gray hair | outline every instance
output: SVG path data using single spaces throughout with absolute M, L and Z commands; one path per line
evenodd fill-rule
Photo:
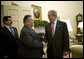
M 48 11 L 51 12 L 53 16 L 56 16 L 57 18 L 57 11 L 53 10 Z

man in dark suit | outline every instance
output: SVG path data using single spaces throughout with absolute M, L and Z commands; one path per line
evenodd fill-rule
M 3 41 L 2 36 L 2 27 L 1 25 L 1 30 L 0 35 L 1 33 L 0 45 L 0 57 L 4 56 L 3 55 L 3 48 L 2 50 L 3 45 L 2 47 L 3 42 L 1 41 Z
M 3 51 L 3 56 L 1 57 L 6 58 L 16 58 L 18 53 L 18 48 L 17 44 L 18 36 L 17 29 L 11 26 L 12 25 L 12 21 L 11 16 L 5 16 L 3 19 L 3 23 L 6 25 L 2 28 L 1 33 L 2 31 L 2 46 L 1 44 Z
M 41 39 L 40 38 L 32 28 L 34 24 L 34 22 L 31 16 L 32 15 L 26 15 L 23 20 L 24 25 L 21 31 L 20 39 L 21 41 L 21 45 L 20 49 L 21 47 L 19 54 L 20 57 L 25 58 L 42 58 L 43 52 L 43 47 L 45 43 L 41 41 Z
M 45 30 L 45 39 L 48 43 L 48 45 L 47 54 L 48 58 L 63 58 L 63 55 L 67 55 L 69 50 L 69 36 L 66 23 L 62 22 L 57 19 L 57 12 L 54 10 L 50 10 L 48 13 L 48 17 L 50 21 L 50 23 L 46 25 Z

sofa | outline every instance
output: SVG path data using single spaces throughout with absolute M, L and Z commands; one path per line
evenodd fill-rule
M 72 45 L 70 48 L 72 54 L 72 58 L 83 58 L 83 45 Z

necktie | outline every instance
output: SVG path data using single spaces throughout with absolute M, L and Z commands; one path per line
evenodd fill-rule
M 52 23 L 52 39 L 54 36 L 54 23 Z
M 13 36 L 15 37 L 15 33 L 12 27 L 10 27 L 10 30 Z

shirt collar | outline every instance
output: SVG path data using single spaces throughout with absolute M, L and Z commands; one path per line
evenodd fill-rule
M 10 28 L 11 26 L 6 25 L 4 26 L 10 30 Z
M 5 27 L 9 28 L 11 26 L 5 25 Z
M 57 22 L 57 17 L 56 20 L 55 19 L 54 24 L 58 23 Z

